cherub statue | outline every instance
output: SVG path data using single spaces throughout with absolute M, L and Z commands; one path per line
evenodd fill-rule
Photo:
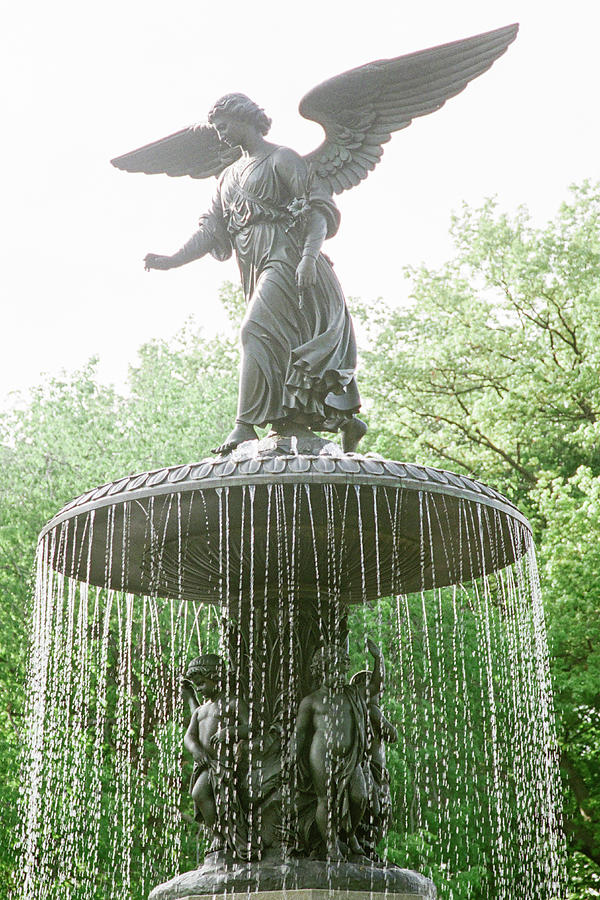
M 516 25 L 405 56 L 373 62 L 334 77 L 311 90 L 300 103 L 301 115 L 324 126 L 325 141 L 304 158 L 291 149 L 266 141 L 270 121 L 261 108 L 243 94 L 228 94 L 218 100 L 208 114 L 208 124 L 190 127 L 111 161 L 116 167 L 130 171 L 202 178 L 214 175 L 219 179 L 211 209 L 201 217 L 199 229 L 179 251 L 169 256 L 150 253 L 145 257 L 145 269 L 171 269 L 210 254 L 221 261 L 236 253 L 248 306 L 241 333 L 242 353 L 237 414 L 233 428 L 216 452 L 226 453 L 242 442 L 257 438 L 255 427 L 270 424 L 281 434 L 300 434 L 307 429 L 341 432 L 343 451 L 354 451 L 368 428 L 357 416 L 360 400 L 355 378 L 356 348 L 352 324 L 338 280 L 327 257 L 321 251 L 322 243 L 337 232 L 340 217 L 332 196 L 360 183 L 377 164 L 392 133 L 409 125 L 413 118 L 433 112 L 491 66 L 517 35 Z
M 316 796 L 317 803 L 314 819 L 320 836 L 326 848 L 328 859 L 344 859 L 348 854 L 363 856 L 363 851 L 356 837 L 356 831 L 364 812 L 367 800 L 363 763 L 365 755 L 367 723 L 367 707 L 357 688 L 345 682 L 350 659 L 345 650 L 337 645 L 327 645 L 316 650 L 310 667 L 314 679 L 323 682 L 316 690 L 302 699 L 298 711 L 293 742 L 298 770 L 300 787 L 310 787 Z
M 194 804 L 196 820 L 204 824 L 213 832 L 215 849 L 225 846 L 232 848 L 245 847 L 246 836 L 242 834 L 244 816 L 238 788 L 237 765 L 240 743 L 248 738 L 248 706 L 236 696 L 226 696 L 225 683 L 225 668 L 222 660 L 217 654 L 206 654 L 191 661 L 182 680 L 182 693 L 190 708 L 191 718 L 183 743 L 195 761 L 190 784 L 190 791 Z M 196 692 L 207 699 L 202 705 L 197 701 Z
M 364 818 L 359 829 L 363 846 L 371 856 L 376 856 L 375 848 L 384 835 L 391 811 L 389 776 L 386 765 L 385 743 L 395 743 L 398 739 L 397 730 L 382 712 L 380 705 L 385 685 L 385 663 L 380 648 L 369 637 L 367 647 L 374 660 L 373 671 L 365 670 L 357 672 L 351 679 L 351 684 L 357 687 L 367 706 L 368 712 L 368 721 L 365 775 L 368 800 Z

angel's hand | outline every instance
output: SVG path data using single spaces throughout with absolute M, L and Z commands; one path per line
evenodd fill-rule
M 316 282 L 316 260 L 310 256 L 304 256 L 301 260 L 296 270 L 296 281 L 300 292 L 313 287 Z
M 149 253 L 144 257 L 144 267 L 146 271 L 153 269 L 158 269 L 165 270 L 172 267 L 171 257 Z

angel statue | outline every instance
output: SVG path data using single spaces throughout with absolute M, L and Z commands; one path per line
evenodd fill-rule
M 146 270 L 175 268 L 209 254 L 222 261 L 235 252 L 240 269 L 247 310 L 241 331 L 242 352 L 237 413 L 234 427 L 216 452 L 226 454 L 242 442 L 258 438 L 255 428 L 270 424 L 278 434 L 303 434 L 308 430 L 341 432 L 343 451 L 353 452 L 368 428 L 357 416 L 361 403 L 355 378 L 356 346 L 353 327 L 340 286 L 329 259 L 321 250 L 324 240 L 336 234 L 340 217 L 333 196 L 360 183 L 376 165 L 392 133 L 408 126 L 414 118 L 435 111 L 493 64 L 515 38 L 519 26 L 511 25 L 498 30 L 393 59 L 372 62 L 339 75 L 315 87 L 300 101 L 300 114 L 323 125 L 326 140 L 304 158 L 291 149 L 266 141 L 271 119 L 247 96 L 235 92 L 219 99 L 208 113 L 208 123 L 190 127 L 112 160 L 114 166 L 132 172 L 159 173 L 196 178 L 217 176 L 218 182 L 211 208 L 200 219 L 198 231 L 172 256 L 149 253 L 144 260 Z

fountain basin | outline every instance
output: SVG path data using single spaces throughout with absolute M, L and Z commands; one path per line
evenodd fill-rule
M 497 491 L 469 478 L 433 468 L 356 454 L 342 454 L 337 445 L 322 441 L 309 452 L 290 452 L 289 442 L 268 440 L 248 442 L 231 455 L 129 476 L 91 490 L 65 506 L 41 533 L 49 538 L 50 566 L 78 580 L 139 594 L 198 600 L 221 604 L 241 594 L 274 597 L 282 592 L 282 566 L 297 598 L 342 596 L 349 603 L 365 602 L 383 596 L 460 583 L 503 568 L 520 558 L 531 544 L 531 526 L 518 509 Z
M 76 808 L 57 826 L 54 797 L 32 792 L 28 814 L 32 832 L 31 869 L 43 850 L 61 874 L 72 871 L 73 845 L 83 861 L 95 852 L 97 835 L 92 826 L 106 803 L 144 834 L 148 806 L 141 802 L 152 787 L 143 780 L 148 760 L 158 759 L 164 773 L 154 789 L 162 805 L 167 785 L 174 794 L 165 808 L 163 855 L 138 862 L 155 900 L 258 893 L 271 900 L 293 891 L 298 900 L 322 900 L 326 889 L 341 900 L 363 900 L 363 896 L 435 897 L 435 886 L 423 876 L 352 853 L 343 862 L 327 863 L 328 848 L 314 827 L 314 795 L 300 792 L 290 748 L 300 706 L 328 674 L 312 668 L 317 650 L 338 647 L 343 665 L 348 638 L 355 666 L 374 670 L 372 639 L 388 648 L 391 721 L 398 734 L 394 823 L 400 837 L 427 823 L 437 797 L 449 797 L 437 827 L 449 872 L 463 854 L 471 868 L 486 860 L 511 897 L 512 873 L 519 872 L 528 896 L 537 896 L 545 872 L 521 866 L 524 846 L 529 859 L 559 860 L 559 832 L 553 812 L 559 795 L 558 779 L 543 790 L 553 742 L 542 607 L 529 522 L 506 498 L 479 482 L 437 469 L 342 452 L 332 443 L 277 437 L 240 447 L 229 456 L 127 476 L 90 491 L 66 506 L 44 529 L 38 554 L 32 653 L 33 691 L 59 677 L 47 700 L 32 705 L 34 745 L 29 782 L 37 785 L 39 759 L 56 760 L 54 778 L 84 785 L 89 767 L 98 790 L 75 797 Z M 173 878 L 181 845 L 181 751 L 170 739 L 181 722 L 180 682 L 189 658 L 218 651 L 227 666 L 224 694 L 253 728 L 247 747 L 227 749 L 240 768 L 234 781 L 216 785 L 222 819 L 210 853 L 200 868 Z M 111 763 L 99 741 L 90 759 L 80 723 L 98 722 L 95 733 L 108 734 L 119 750 L 114 765 L 117 792 L 109 783 L 103 795 L 101 773 Z M 101 719 L 108 684 L 114 684 L 128 732 Z M 380 821 L 362 817 L 359 844 L 370 856 L 379 838 Z M 463 835 L 459 826 L 465 799 L 481 813 L 482 828 Z M 134 839 L 122 841 L 116 832 L 113 852 L 130 872 Z M 461 590 L 409 597 L 400 595 L 461 582 Z M 345 855 L 352 826 L 339 818 L 340 849 Z M 370 609 L 347 607 L 392 594 L 397 598 Z M 74 667 L 89 684 L 85 691 L 69 674 Z M 55 849 L 49 838 L 55 828 L 66 837 Z M 142 741 L 150 750 L 132 768 Z M 74 749 L 65 765 L 60 754 L 63 744 Z M 487 773 L 513 772 L 510 783 Z M 448 765 L 449 747 L 456 751 L 456 770 Z M 195 602 L 221 603 L 219 612 Z M 364 722 L 360 711 L 352 714 L 356 728 Z M 68 585 L 55 571 L 73 578 Z

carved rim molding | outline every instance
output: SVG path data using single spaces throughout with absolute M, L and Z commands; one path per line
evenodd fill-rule
M 41 531 L 40 539 L 65 520 L 89 511 L 122 502 L 170 493 L 254 484 L 320 484 L 327 483 L 387 486 L 449 495 L 495 508 L 521 523 L 531 532 L 530 522 L 506 497 L 491 487 L 462 475 L 435 468 L 358 454 L 330 455 L 283 454 L 237 459 L 233 456 L 208 458 L 196 463 L 166 467 L 117 479 L 86 492 L 64 506 Z
M 283 591 L 309 603 L 316 597 L 359 604 L 379 597 L 466 582 L 509 566 L 525 555 L 532 544 L 531 526 L 519 510 L 497 491 L 467 477 L 429 467 L 355 454 L 342 454 L 330 443 L 315 455 L 286 453 L 271 445 L 265 453 L 248 454 L 248 448 L 230 456 L 128 476 L 88 491 L 64 507 L 41 532 L 49 565 L 77 580 L 134 593 L 204 601 L 222 604 L 242 595 L 274 598 Z

